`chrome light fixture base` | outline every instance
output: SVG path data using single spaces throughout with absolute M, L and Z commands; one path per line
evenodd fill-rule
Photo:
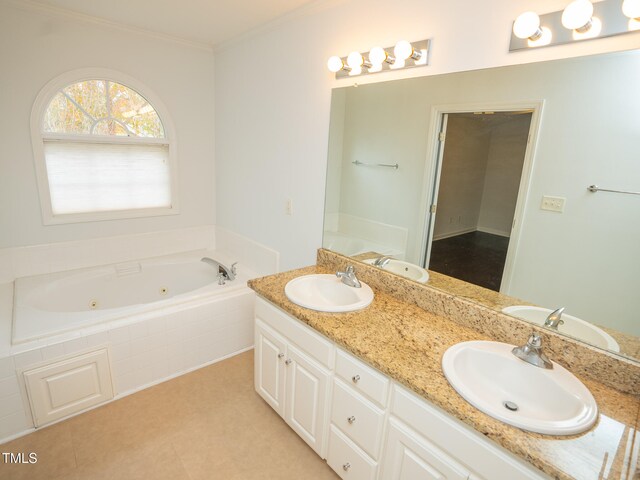
M 540 15 L 540 25 L 550 31 L 551 37 L 549 41 L 535 43 L 535 39 L 519 38 L 514 34 L 512 28 L 509 52 L 570 43 L 596 38 L 603 38 L 633 32 L 632 21 L 623 13 L 620 0 L 604 0 L 594 2 L 592 20 L 586 25 L 575 30 L 566 29 L 562 23 L 563 10 Z M 601 25 L 600 32 L 589 32 L 595 24 Z
M 420 67 L 428 65 L 429 55 L 430 39 L 411 42 L 415 54 L 406 60 L 396 59 L 393 57 L 394 46 L 383 48 L 387 55 L 387 59 L 377 65 L 370 61 L 369 56 L 369 52 L 361 52 L 364 62 L 362 67 L 359 73 L 345 69 L 338 70 L 335 74 L 336 79 L 352 77 L 358 77 L 386 71 L 402 70 L 410 68 Z M 347 56 L 340 57 L 344 65 L 347 65 Z

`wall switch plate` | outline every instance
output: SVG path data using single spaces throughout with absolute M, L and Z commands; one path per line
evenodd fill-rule
M 541 206 L 542 210 L 552 211 L 562 213 L 564 209 L 566 198 L 562 197 L 547 196 L 543 196 Z

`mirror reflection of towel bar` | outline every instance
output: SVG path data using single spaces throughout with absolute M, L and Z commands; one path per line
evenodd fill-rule
M 400 168 L 398 163 L 392 164 L 376 164 L 364 163 L 357 160 L 351 162 L 355 165 L 369 166 L 380 167 L 387 167 L 396 169 Z
M 594 193 L 599 191 L 616 193 L 627 194 L 636 195 L 640 195 L 640 192 L 626 191 L 607 189 L 601 188 L 596 185 L 592 185 L 587 188 L 590 192 L 594 192 Z

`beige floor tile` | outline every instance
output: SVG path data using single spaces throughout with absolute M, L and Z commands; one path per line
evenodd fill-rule
M 40 461 L 35 465 L 0 467 L 0 480 L 100 480 L 104 479 L 141 480 L 254 480 L 321 480 L 338 478 L 327 465 L 255 392 L 253 386 L 253 352 L 250 351 L 145 390 L 4 445 L 3 451 L 37 451 Z

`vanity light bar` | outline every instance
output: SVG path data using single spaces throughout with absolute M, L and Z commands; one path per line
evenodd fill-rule
M 428 65 L 430 39 L 413 42 L 400 41 L 393 47 L 382 48 L 374 47 L 368 52 L 352 52 L 346 57 L 333 56 L 327 61 L 327 66 L 331 72 L 335 72 L 335 79 L 371 74 L 386 71 L 419 67 Z
M 589 0 L 574 0 L 562 11 L 553 12 L 538 16 L 535 12 L 526 12 L 522 14 L 513 22 L 509 52 L 551 45 L 556 45 L 594 38 L 601 38 L 629 33 L 640 29 L 640 18 L 633 17 L 640 14 L 640 0 L 605 0 L 593 3 Z

